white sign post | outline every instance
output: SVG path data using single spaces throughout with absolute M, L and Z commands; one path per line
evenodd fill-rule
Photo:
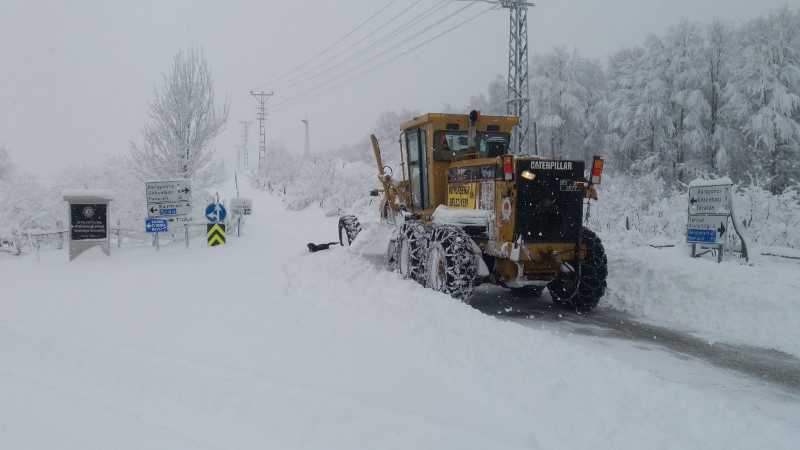
M 242 223 L 242 216 L 251 215 L 252 213 L 252 199 L 237 197 L 229 200 L 229 207 L 234 217 L 237 237 L 239 237 Z
M 733 211 L 732 192 L 733 183 L 730 179 L 725 178 L 717 180 L 696 180 L 689 184 L 689 196 L 687 230 L 687 243 L 692 244 L 691 257 L 699 256 L 696 248 L 716 249 L 718 262 L 722 261 L 724 249 L 724 243 L 732 224 L 742 243 L 742 252 L 744 257 L 748 259 L 746 242 L 742 233 L 738 230 Z
M 252 199 L 248 198 L 240 198 L 238 197 L 230 199 L 229 203 L 229 207 L 232 211 L 242 215 L 252 215 Z
M 186 246 L 189 247 L 189 238 L 188 227 L 192 220 L 192 196 L 191 181 L 184 179 L 177 180 L 155 181 L 145 182 L 147 205 L 147 218 L 154 218 L 165 219 L 170 222 L 181 223 L 184 227 Z M 156 233 L 154 239 L 157 239 L 158 232 Z

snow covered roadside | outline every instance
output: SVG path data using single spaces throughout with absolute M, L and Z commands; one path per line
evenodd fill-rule
M 661 249 L 625 245 L 614 241 L 613 237 L 603 237 L 609 259 L 609 290 L 602 304 L 625 311 L 650 323 L 691 332 L 704 337 L 710 342 L 721 341 L 776 349 L 800 356 L 800 264 L 788 261 L 784 263 L 768 258 L 757 258 L 754 265 L 748 266 L 733 260 L 718 264 L 709 258 L 693 259 L 688 256 L 689 250 L 685 245 Z
M 344 248 L 309 255 L 305 242 L 330 240 L 334 235 L 336 218 L 325 218 L 318 208 L 287 214 L 275 198 L 258 196 L 242 240 L 231 239 L 223 249 L 164 247 L 159 254 L 148 248 L 117 251 L 111 259 L 93 254 L 67 265 L 63 254 L 43 254 L 40 263 L 33 258 L 0 261 L 4 287 L 0 305 L 0 448 L 53 449 L 220 449 L 275 448 L 488 449 L 794 448 L 800 437 L 799 399 L 754 387 L 723 371 L 713 385 L 701 387 L 671 382 L 644 368 L 627 365 L 609 356 L 588 351 L 553 332 L 532 329 L 487 316 L 459 302 L 404 281 Z

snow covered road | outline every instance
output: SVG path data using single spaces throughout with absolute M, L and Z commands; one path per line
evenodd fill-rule
M 204 449 L 293 448 L 550 449 L 795 448 L 800 438 L 800 398 L 795 394 L 731 372 L 628 341 L 590 337 L 553 322 L 539 327 L 506 321 L 400 279 L 346 248 L 310 255 L 304 243 L 330 240 L 335 232 L 335 218 L 325 218 L 318 209 L 287 214 L 275 198 L 256 197 L 255 212 L 241 239 L 231 239 L 225 248 L 181 247 L 122 249 L 109 259 L 94 253 L 67 265 L 64 254 L 43 254 L 40 262 L 33 258 L 0 261 L 3 290 L 0 299 L 0 449 Z
M 795 394 L 800 394 L 800 359 L 792 355 L 776 350 L 744 345 L 710 341 L 690 333 L 645 323 L 623 312 L 604 306 L 587 315 L 580 314 L 553 307 L 545 292 L 542 299 L 528 301 L 517 299 L 496 288 L 488 288 L 479 290 L 472 305 L 485 313 L 508 319 L 529 327 L 551 329 L 567 335 L 585 336 L 587 342 L 609 345 L 609 340 L 629 341 L 625 347 L 635 353 L 636 349 L 648 351 L 667 352 L 681 360 L 694 360 L 724 369 L 731 370 L 766 383 L 771 383 Z M 628 354 L 635 359 L 636 355 Z

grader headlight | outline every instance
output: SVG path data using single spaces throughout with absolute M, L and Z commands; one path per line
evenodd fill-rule
M 528 170 L 525 170 L 520 174 L 522 178 L 523 178 L 530 181 L 534 181 L 536 178 L 536 174 Z

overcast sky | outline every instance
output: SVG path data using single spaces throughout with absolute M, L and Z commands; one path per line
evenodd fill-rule
M 275 87 L 277 96 L 270 100 L 276 106 L 294 96 L 298 89 L 313 88 L 327 81 L 327 70 L 305 83 L 295 77 L 278 84 L 269 81 L 320 51 L 387 4 L 390 0 L 284 0 L 240 1 L 140 0 L 132 1 L 86 0 L 82 1 L 2 0 L 0 4 L 0 144 L 8 147 L 15 162 L 27 170 L 48 173 L 64 167 L 101 161 L 108 155 L 127 153 L 130 141 L 139 140 L 153 89 L 169 66 L 172 55 L 180 49 L 194 46 L 203 48 L 213 70 L 219 102 L 230 101 L 230 122 L 215 144 L 219 155 L 232 158 L 241 136 L 240 120 L 254 120 L 255 102 L 247 93 L 254 87 Z M 267 132 L 296 152 L 303 148 L 302 119 L 307 114 L 311 122 L 312 149 L 319 152 L 367 137 L 378 113 L 390 109 L 438 110 L 445 103 L 462 106 L 470 96 L 482 91 L 493 77 L 507 73 L 508 11 L 489 12 L 428 45 L 362 77 L 345 76 L 329 88 L 320 87 L 312 97 L 271 113 Z M 718 18 L 737 23 L 783 5 L 799 6 L 800 0 L 542 0 L 530 11 L 529 38 L 531 52 L 544 52 L 555 46 L 566 46 L 590 57 L 603 58 L 621 47 L 640 44 L 648 33 L 661 33 L 684 17 L 703 22 Z M 436 0 L 397 0 L 349 40 L 356 41 L 368 31 L 379 37 L 380 30 L 373 30 L 418 1 L 416 7 L 392 23 L 396 25 L 437 4 Z M 435 28 L 441 31 L 479 12 L 487 6 L 481 2 Z M 342 69 L 359 64 L 372 52 L 345 61 Z M 436 12 L 436 18 L 465 5 L 456 2 Z M 255 133 L 251 133 L 251 161 L 255 161 Z M 344 49 L 327 54 L 332 58 Z M 393 24 L 380 28 L 389 32 Z

